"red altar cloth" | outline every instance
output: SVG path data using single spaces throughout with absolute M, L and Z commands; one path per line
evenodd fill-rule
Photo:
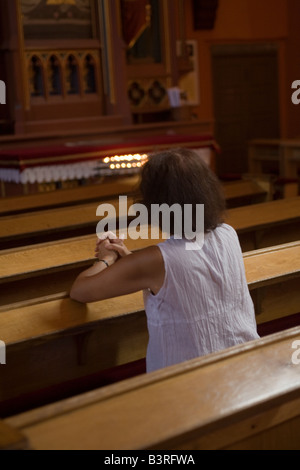
M 20 171 L 30 167 L 57 164 L 76 163 L 91 160 L 100 160 L 108 156 L 112 156 L 116 154 L 125 154 L 146 153 L 165 148 L 179 146 L 194 148 L 200 148 L 207 147 L 218 151 L 218 146 L 211 136 L 179 135 L 163 135 L 130 142 L 125 142 L 106 145 L 84 145 L 68 144 L 56 146 L 47 146 L 0 151 L 0 167 L 5 168 L 18 168 Z
M 211 156 L 212 151 L 218 151 L 218 146 L 210 135 L 182 135 L 165 135 L 149 137 L 126 142 L 120 142 L 102 145 L 101 144 L 71 143 L 63 145 L 34 147 L 0 151 L 0 181 L 25 184 L 29 183 L 72 180 L 73 179 L 89 178 L 94 175 L 98 165 L 106 157 L 121 155 L 149 154 L 155 151 L 173 147 L 181 147 L 192 148 L 199 151 L 213 169 L 213 164 Z M 113 174 L 119 174 L 115 170 Z

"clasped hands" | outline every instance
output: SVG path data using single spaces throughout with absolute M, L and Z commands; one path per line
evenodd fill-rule
M 123 239 L 118 237 L 112 232 L 106 232 L 97 240 L 96 244 L 95 253 L 95 257 L 99 260 L 105 260 L 108 264 L 110 266 L 115 263 L 119 259 L 132 254 L 125 245 Z

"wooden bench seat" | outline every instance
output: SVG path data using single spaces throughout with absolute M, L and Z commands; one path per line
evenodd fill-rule
M 2 249 L 53 240 L 95 233 L 97 224 L 100 219 L 96 215 L 97 204 L 96 202 L 72 207 L 53 209 L 17 215 L 13 217 L 0 217 L 0 245 Z M 231 209 L 227 211 L 226 221 L 235 228 L 239 236 L 243 251 L 251 250 L 293 241 L 300 239 L 300 197 L 283 200 L 278 200 Z M 118 200 L 112 199 L 104 202 L 114 205 L 117 215 L 123 216 L 127 214 L 119 214 Z M 128 197 L 128 207 L 133 203 L 133 199 Z
M 24 407 L 49 399 L 61 397 L 61 394 L 85 390 L 88 385 L 98 386 L 103 383 L 103 373 L 117 367 L 144 360 L 148 337 L 142 292 L 85 305 L 69 300 L 66 292 L 42 299 L 37 293 L 37 298 L 23 304 L 3 308 L 0 314 L 1 338 L 7 345 L 7 365 L 0 368 L 0 416 L 6 413 L 11 413 Z M 244 259 L 248 284 L 255 303 L 258 326 L 286 318 L 286 327 L 299 324 L 300 302 L 299 280 L 300 274 L 300 242 L 281 247 L 260 250 L 256 253 L 245 253 Z
M 0 445 L 5 449 L 9 442 L 8 433 L 19 433 L 19 449 L 27 448 L 35 450 L 180 450 L 187 454 L 192 450 L 300 450 L 300 367 L 293 362 L 293 343 L 300 340 L 300 326 L 293 329 L 168 368 L 78 396 L 38 409 L 6 419 L 3 424 L 7 427 Z

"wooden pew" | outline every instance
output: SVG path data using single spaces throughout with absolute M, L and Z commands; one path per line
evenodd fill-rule
M 300 241 L 292 243 L 258 250 L 250 252 L 244 253 L 244 259 L 246 274 L 248 285 L 254 304 L 259 334 L 263 336 L 278 331 L 300 324 L 300 292 L 297 286 L 299 286 L 300 256 Z
M 227 211 L 226 222 L 234 227 L 237 231 L 242 249 L 244 252 L 295 241 L 300 240 L 300 197 L 278 200 L 236 208 Z
M 95 261 L 94 252 L 96 240 L 96 236 L 88 236 L 78 237 L 71 239 L 63 240 L 13 249 L 0 251 L 0 284 L 2 292 L 0 299 L 0 311 L 7 308 L 10 305 L 28 301 L 36 303 L 41 299 L 60 293 L 64 297 L 78 274 L 84 269 L 90 266 Z M 146 239 L 132 240 L 130 239 L 126 240 L 126 245 L 131 251 L 143 248 L 165 240 L 161 239 L 157 240 Z M 141 229 L 148 234 L 148 226 Z
M 10 433 L 19 432 L 19 449 L 50 450 L 180 450 L 185 454 L 195 450 L 300 450 L 300 366 L 295 362 L 293 345 L 300 340 L 300 327 L 292 329 L 200 358 L 132 379 L 19 415 L 8 418 L 3 422 Z M 4 434 L 2 449 L 8 444 Z
M 248 177 L 240 180 L 231 182 L 223 183 L 222 185 L 228 208 L 232 208 L 247 205 L 264 202 L 268 201 L 272 199 L 271 189 L 271 185 L 269 181 L 260 181 L 253 178 Z
M 64 207 L 82 204 L 94 201 L 102 201 L 120 194 L 131 194 L 137 191 L 139 184 L 139 175 L 134 176 L 120 177 L 110 177 L 106 179 L 100 184 L 85 186 L 72 189 L 65 189 L 44 193 L 39 193 L 13 197 L 0 198 L 0 216 L 14 215 L 43 209 L 44 210 L 52 208 Z
M 0 243 L 2 249 L 7 248 L 33 244 L 51 240 L 58 240 L 66 238 L 88 234 L 92 232 L 96 233 L 96 229 L 97 223 L 101 220 L 96 215 L 97 208 L 101 203 L 110 204 L 114 207 L 117 215 L 119 212 L 119 199 L 112 198 L 99 203 L 95 202 L 78 206 L 64 207 L 21 214 L 16 215 L 12 217 L 8 216 L 0 218 Z M 132 197 L 128 197 L 128 206 L 132 205 L 134 201 Z
M 7 305 L 23 304 L 27 301 L 37 303 L 42 299 L 59 293 L 63 297 L 70 288 L 71 284 L 79 273 L 93 263 L 94 259 L 95 236 L 86 236 L 63 240 L 13 249 L 0 251 L 0 284 L 2 292 L 0 299 L 0 310 L 7 309 Z M 273 251 L 281 252 L 279 269 L 283 270 L 284 265 L 288 271 L 293 272 L 293 266 L 298 270 L 300 265 L 296 264 L 299 257 L 298 249 L 299 243 L 289 245 L 253 252 L 255 257 L 260 252 L 268 261 L 263 261 L 266 269 L 270 261 L 267 257 L 268 252 L 275 263 L 271 264 L 271 269 L 275 270 L 277 261 Z M 162 241 L 163 237 L 158 240 L 142 239 L 136 240 L 126 239 L 126 244 L 130 250 L 137 250 Z M 144 234 L 148 233 L 148 228 L 144 227 L 140 229 Z M 259 266 L 254 272 L 257 280 Z M 246 253 L 247 260 L 251 253 Z M 275 278 L 279 273 L 275 271 Z
M 95 201 L 102 201 L 113 196 L 120 194 L 125 194 L 129 195 L 138 192 L 139 180 L 139 176 L 133 176 L 129 177 L 110 177 L 100 184 L 91 185 L 72 189 L 59 190 L 50 192 L 33 194 L 13 197 L 0 198 L 0 217 L 9 215 L 13 215 L 40 210 L 77 205 Z M 268 189 L 254 180 L 249 179 L 222 184 L 228 207 L 235 207 L 242 205 L 266 201 L 268 196 Z
M 148 336 L 143 304 L 142 292 L 87 305 L 82 305 L 67 298 L 67 293 L 57 293 L 52 299 L 40 297 L 20 305 L 3 308 L 0 314 L 1 339 L 7 344 L 7 365 L 0 368 L 0 416 L 4 416 L 59 398 L 84 391 L 119 379 L 120 375 L 135 375 L 144 371 L 144 361 Z M 278 322 L 285 321 L 284 329 L 300 323 L 300 295 L 299 288 L 300 266 L 300 242 L 263 250 L 254 253 L 244 253 L 244 260 L 249 288 L 255 302 L 258 327 L 265 326 L 265 335 L 278 330 Z
M 32 213 L 20 214 L 13 217 L 0 217 L 0 245 L 2 249 L 9 248 L 52 240 L 90 234 L 96 230 L 96 226 L 100 219 L 96 215 L 98 203 L 81 204 L 80 207 L 70 207 L 39 211 Z M 226 221 L 235 228 L 239 236 L 243 251 L 251 250 L 293 241 L 300 239 L 300 197 L 283 200 L 278 200 L 231 209 L 227 211 Z M 127 214 L 119 214 L 118 200 L 113 199 L 104 202 L 114 205 L 117 215 L 123 216 Z M 128 207 L 133 203 L 133 199 L 128 197 Z
M 256 139 L 248 142 L 248 162 L 249 172 L 253 175 L 262 175 L 268 167 L 267 171 L 278 173 L 277 185 L 280 190 L 280 195 L 285 198 L 294 197 L 299 195 L 299 161 L 299 149 L 300 143 L 299 139 L 289 139 L 285 140 L 275 139 Z
M 263 166 L 264 162 L 276 162 L 278 167 L 280 176 L 283 178 L 293 178 L 298 179 L 299 163 L 299 157 L 300 139 L 287 139 L 283 140 L 277 139 L 254 139 L 248 143 L 248 157 L 249 171 L 252 173 L 262 173 L 264 169 Z

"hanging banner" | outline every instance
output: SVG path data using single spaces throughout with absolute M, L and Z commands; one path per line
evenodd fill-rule
M 145 30 L 151 23 L 151 5 L 149 0 L 121 0 L 122 27 L 123 29 L 123 38 L 129 48 L 132 48 L 138 39 Z

